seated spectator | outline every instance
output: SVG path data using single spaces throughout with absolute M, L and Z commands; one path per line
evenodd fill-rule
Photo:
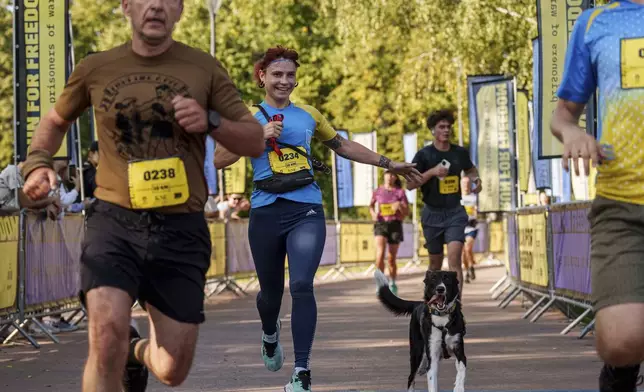
M 58 215 L 62 207 L 57 197 L 53 195 L 43 200 L 33 201 L 28 198 L 22 190 L 24 181 L 20 173 L 20 168 L 24 165 L 20 162 L 17 166 L 12 164 L 8 165 L 0 174 L 0 208 L 11 210 L 19 210 L 23 208 L 34 210 L 40 210 L 45 209 L 49 217 L 53 219 Z M 16 200 L 16 189 L 18 198 Z
M 238 220 L 240 219 L 239 215 L 238 215 L 240 211 L 247 211 L 250 207 L 250 203 L 240 194 L 231 194 L 227 196 L 227 201 L 224 201 L 217 204 L 217 209 L 219 213 L 219 219 L 223 220 L 227 222 L 231 219 Z

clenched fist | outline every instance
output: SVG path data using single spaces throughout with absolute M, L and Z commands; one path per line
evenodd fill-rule
M 267 140 L 273 138 L 277 138 L 281 135 L 283 128 L 283 123 L 280 121 L 273 121 L 268 123 L 263 127 L 264 131 L 264 139 Z
M 175 113 L 175 118 L 179 125 L 188 133 L 205 133 L 208 129 L 208 124 L 207 111 L 194 99 L 181 96 L 176 96 L 172 101 Z
M 48 196 L 51 191 L 57 189 L 58 185 L 57 176 L 53 169 L 46 167 L 41 167 L 32 171 L 28 176 L 23 187 L 23 192 L 32 200 L 40 200 Z

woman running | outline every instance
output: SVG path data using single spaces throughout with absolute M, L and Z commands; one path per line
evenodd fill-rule
M 390 280 L 390 288 L 393 293 L 397 295 L 397 287 L 395 283 L 397 272 L 396 258 L 400 242 L 404 240 L 402 223 L 404 218 L 408 213 L 409 207 L 405 192 L 402 188 L 402 184 L 397 175 L 387 170 L 384 175 L 384 184 L 374 191 L 370 205 L 370 212 L 372 217 L 375 222 L 374 227 L 374 232 L 376 244 L 376 265 L 378 269 L 384 273 L 385 265 L 384 266 L 385 250 L 388 245 L 388 260 Z
M 291 330 L 293 335 L 295 368 L 290 380 L 284 388 L 285 392 L 298 392 L 311 391 L 310 357 L 317 321 L 317 309 L 314 294 L 314 278 L 320 262 L 326 237 L 326 226 L 320 188 L 313 178 L 313 167 L 321 168 L 319 162 L 311 157 L 311 139 L 315 137 L 344 158 L 366 164 L 382 167 L 410 179 L 420 179 L 420 173 L 410 163 L 397 163 L 337 134 L 329 123 L 318 110 L 310 106 L 292 103 L 290 96 L 297 84 L 298 52 L 281 47 L 269 49 L 255 65 L 254 76 L 260 88 L 265 90 L 265 100 L 252 109 L 257 120 L 263 125 L 267 148 L 261 157 L 251 159 L 255 189 L 252 194 L 249 227 L 249 240 L 260 288 L 257 298 L 257 306 L 262 326 L 261 355 L 267 370 L 278 371 L 283 365 L 284 355 L 280 340 L 280 326 L 279 316 L 284 288 L 285 255 L 289 260 L 289 286 L 292 299 Z M 239 158 L 217 145 L 214 162 L 218 170 L 233 163 Z

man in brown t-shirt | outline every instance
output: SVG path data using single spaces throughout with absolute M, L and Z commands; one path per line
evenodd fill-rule
M 241 155 L 257 157 L 264 151 L 263 130 L 244 104 L 222 65 L 209 55 L 173 40 L 172 31 L 183 10 L 183 0 L 121 0 L 124 13 L 130 18 L 134 34 L 130 43 L 89 56 L 78 64 L 54 108 L 41 121 L 32 141 L 31 150 L 23 169 L 25 193 L 33 200 L 42 199 L 57 185 L 51 157 L 59 148 L 68 126 L 91 105 L 95 109 L 100 149 L 95 195 L 98 200 L 89 210 L 81 263 L 81 296 L 89 315 L 89 354 L 83 380 L 83 391 L 145 391 L 149 369 L 164 384 L 175 386 L 181 384 L 189 373 L 197 339 L 198 325 L 204 321 L 203 309 L 205 276 L 210 264 L 211 242 L 204 216 L 207 189 L 203 168 L 207 133 L 229 150 Z M 150 324 L 150 339 L 141 339 L 136 326 L 130 326 L 131 306 L 136 299 L 148 310 Z M 121 382 L 124 366 L 128 370 Z

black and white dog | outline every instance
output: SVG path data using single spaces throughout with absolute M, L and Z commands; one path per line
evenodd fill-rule
M 411 315 L 410 328 L 410 358 L 411 372 L 408 379 L 408 390 L 413 392 L 415 383 L 415 376 L 427 374 L 428 392 L 438 392 L 438 364 L 441 359 L 448 359 L 453 354 L 456 358 L 457 375 L 453 392 L 463 392 L 466 375 L 466 359 L 463 339 L 466 332 L 465 322 L 458 297 L 459 291 L 458 281 L 456 272 L 444 271 L 427 271 L 424 280 L 424 301 L 409 301 L 399 298 L 390 291 L 387 279 L 381 271 L 376 270 L 375 278 L 379 287 L 378 296 L 381 303 L 390 311 L 396 315 Z

